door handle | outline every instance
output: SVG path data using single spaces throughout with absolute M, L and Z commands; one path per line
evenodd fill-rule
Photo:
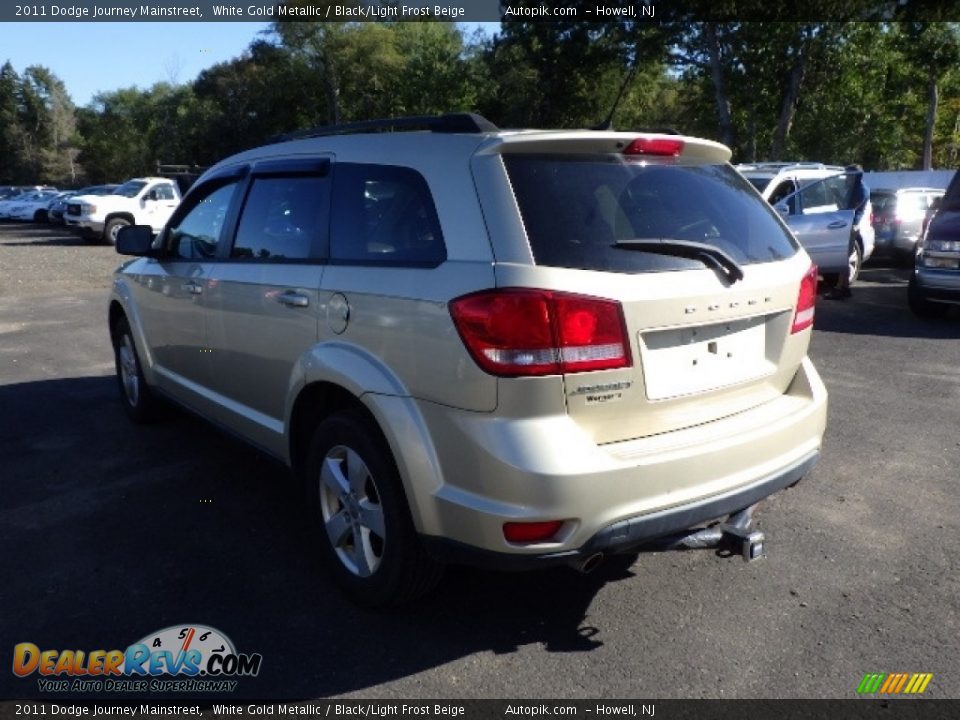
M 847 226 L 847 221 L 838 220 L 828 224 L 827 229 L 839 229 Z
M 309 298 L 304 294 L 292 291 L 287 291 L 277 296 L 277 301 L 289 307 L 309 307 Z
M 203 290 L 202 286 L 192 281 L 190 281 L 181 285 L 181 289 L 190 293 L 197 295 L 202 294 Z

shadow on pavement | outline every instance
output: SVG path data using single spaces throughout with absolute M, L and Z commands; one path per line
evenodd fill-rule
M 821 295 L 817 300 L 814 329 L 821 332 L 910 338 L 953 339 L 960 337 L 960 314 L 955 309 L 942 320 L 923 319 L 912 314 L 907 303 L 907 285 L 911 270 L 882 267 L 864 269 L 858 282 L 852 286 L 852 297 L 844 301 L 832 300 Z
M 263 654 L 260 676 L 242 679 L 233 698 L 302 699 L 343 694 L 440 667 L 451 660 L 487 651 L 503 655 L 533 643 L 553 652 L 586 652 L 603 644 L 603 629 L 590 626 L 587 616 L 596 592 L 608 581 L 629 576 L 629 560 L 616 559 L 586 577 L 565 568 L 517 575 L 451 568 L 438 590 L 417 604 L 397 611 L 370 614 L 347 603 L 330 583 L 311 545 L 297 490 L 283 467 L 191 416 L 179 413 L 156 425 L 138 428 L 129 423 L 120 407 L 113 377 L 84 377 L 0 386 L 0 466 L 4 468 L 0 537 L 7 551 L 0 556 L 0 634 L 11 653 L 13 643 L 31 642 L 43 649 L 124 649 L 147 634 L 176 624 L 205 624 L 230 636 L 239 652 Z M 21 680 L 8 671 L 0 684 L 0 697 L 67 699 L 38 691 L 37 674 Z

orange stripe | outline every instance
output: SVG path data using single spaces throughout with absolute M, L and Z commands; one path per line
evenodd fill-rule
M 900 680 L 897 684 L 895 689 L 891 692 L 900 693 L 909 676 L 907 673 L 903 673 Z
M 881 693 L 887 693 L 889 689 L 898 677 L 898 674 L 894 673 L 888 676 L 878 692 Z

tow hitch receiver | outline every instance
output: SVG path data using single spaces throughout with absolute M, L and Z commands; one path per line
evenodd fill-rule
M 728 551 L 732 554 L 738 554 L 747 562 L 756 560 L 764 556 L 764 535 L 761 531 L 749 529 L 756 504 L 729 516 L 726 521 L 709 527 L 668 536 L 653 542 L 651 549 L 665 550 L 672 549 L 681 549 L 716 548 Z
M 736 552 L 747 562 L 755 560 L 763 556 L 764 552 L 764 536 L 762 532 L 744 527 L 739 527 L 724 523 L 721 527 L 722 538 L 720 543 L 730 546 L 731 551 Z

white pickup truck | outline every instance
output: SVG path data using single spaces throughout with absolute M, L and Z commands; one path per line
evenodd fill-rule
M 160 231 L 181 201 L 181 195 L 176 183 L 168 178 L 146 177 L 128 180 L 110 195 L 94 196 L 77 196 L 69 199 L 64 216 L 65 224 L 79 233 L 90 242 L 104 241 L 116 245 L 116 236 L 121 227 L 129 225 L 150 225 L 155 233 Z

